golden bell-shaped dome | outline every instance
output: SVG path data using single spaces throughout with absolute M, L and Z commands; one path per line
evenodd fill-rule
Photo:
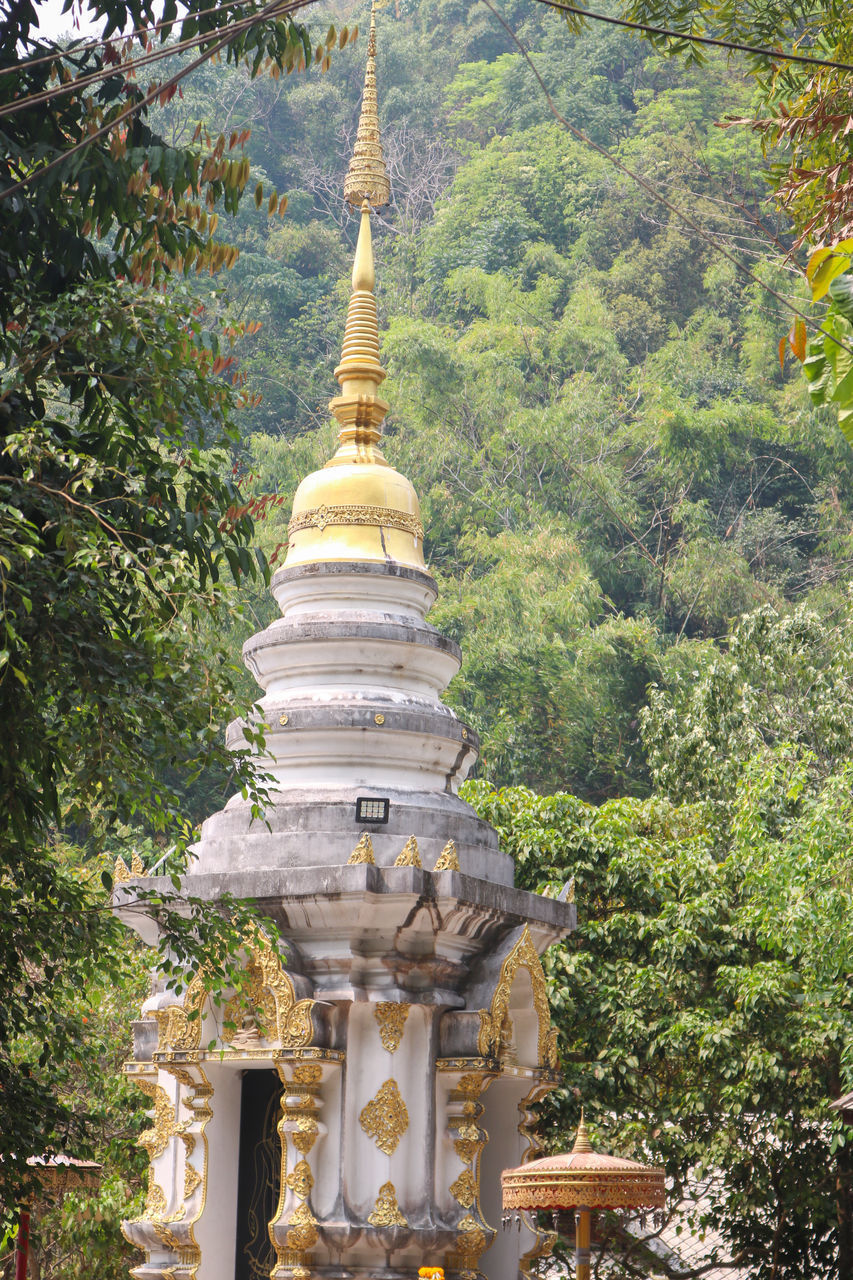
M 411 482 L 388 464 L 376 449 L 377 460 L 339 461 L 335 458 L 324 468 L 305 477 L 296 492 L 289 529 L 289 545 L 285 564 L 289 566 L 326 561 L 361 561 L 392 562 L 424 571 L 423 534 L 418 500 Z
M 352 283 L 341 361 L 334 373 L 342 389 L 329 406 L 340 425 L 338 450 L 324 468 L 304 478 L 296 493 L 288 533 L 287 567 L 327 561 L 393 562 L 411 568 L 424 570 L 423 535 L 419 504 L 412 484 L 386 461 L 380 449 L 381 425 L 389 406 L 377 394 L 386 374 L 380 363 L 370 209 L 388 201 L 387 182 L 378 181 L 385 173 L 377 125 L 374 141 L 376 181 L 366 181 L 362 163 L 356 175 L 348 175 L 346 198 L 361 201 L 361 221 L 353 268 Z M 366 102 L 375 121 L 375 80 L 371 80 L 375 50 L 375 25 L 372 13 L 367 86 L 374 85 L 371 102 Z

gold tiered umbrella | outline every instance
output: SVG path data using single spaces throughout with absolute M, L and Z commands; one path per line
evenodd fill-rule
M 663 1170 L 599 1153 L 593 1149 L 582 1117 L 573 1149 L 570 1153 L 542 1158 L 503 1172 L 501 1180 L 504 1218 L 523 1212 L 574 1210 L 576 1214 L 576 1280 L 588 1280 L 590 1271 L 591 1215 L 594 1209 L 662 1209 L 665 1202 Z

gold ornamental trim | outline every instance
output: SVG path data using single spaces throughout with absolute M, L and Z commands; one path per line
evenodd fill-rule
M 348 860 L 347 865 L 375 865 L 375 857 L 371 838 L 369 834 L 365 832 L 361 836 Z
M 359 1122 L 362 1129 L 387 1156 L 393 1154 L 408 1128 L 409 1122 L 408 1112 L 396 1081 L 392 1077 L 380 1087 L 373 1099 L 368 1102 L 360 1113 Z
M 294 1211 L 287 1224 L 286 1242 L 287 1248 L 297 1253 L 303 1254 L 310 1251 L 317 1243 L 319 1236 L 317 1228 L 317 1220 L 306 1203 L 302 1203 Z
M 287 1187 L 301 1200 L 307 1200 L 314 1185 L 314 1179 L 309 1164 L 303 1157 L 296 1164 L 285 1180 Z
M 301 512 L 292 517 L 288 526 L 289 536 L 307 529 L 316 529 L 322 532 L 328 526 L 378 526 L 395 529 L 408 533 L 418 540 L 423 540 L 424 534 L 422 522 L 414 514 L 398 509 L 366 504 L 322 504 L 318 507 Z
M 467 1209 L 474 1205 L 477 1199 L 479 1189 L 477 1180 L 471 1169 L 466 1168 L 449 1187 L 450 1193 L 458 1203 Z
M 433 869 L 434 872 L 449 870 L 457 871 L 461 871 L 457 848 L 454 841 L 450 839 L 443 848 Z
M 662 1171 L 650 1169 L 614 1173 L 610 1171 L 592 1170 L 536 1172 L 524 1171 L 504 1173 L 502 1180 L 504 1210 L 569 1209 L 584 1206 L 588 1208 L 663 1208 L 665 1203 L 664 1175 Z
M 389 1181 L 380 1187 L 374 1210 L 368 1216 L 367 1220 L 370 1225 L 377 1228 L 400 1227 L 409 1227 L 408 1221 L 399 1209 L 396 1190 L 393 1183 Z
M 201 1253 L 193 1230 L 204 1210 L 207 1191 L 209 1149 L 205 1128 L 213 1113 L 211 1105 L 213 1089 L 203 1070 L 197 1066 L 191 1071 L 169 1065 L 162 1069 L 174 1077 L 180 1086 L 176 1097 L 172 1098 L 146 1063 L 141 1071 L 135 1063 L 126 1074 L 153 1103 L 153 1127 L 140 1135 L 137 1144 L 147 1151 L 149 1160 L 146 1202 L 142 1218 L 121 1223 L 122 1233 L 127 1241 L 145 1253 L 145 1267 L 150 1268 L 153 1249 L 165 1249 L 173 1256 L 161 1264 L 163 1276 L 171 1275 L 178 1267 L 197 1268 L 201 1261 Z M 168 1197 L 155 1178 L 155 1160 L 165 1151 L 168 1144 L 179 1140 L 184 1146 L 183 1190 L 175 1196 L 179 1181 Z M 190 1161 L 196 1151 L 201 1153 L 201 1168 L 196 1168 Z M 178 1119 L 182 1109 L 189 1116 Z
M 384 1001 L 375 1003 L 373 1013 L 379 1027 L 380 1037 L 383 1047 L 391 1053 L 396 1052 L 403 1038 L 405 1024 L 410 1010 L 410 1004 L 403 1002 L 395 1002 Z
M 422 864 L 416 838 L 413 834 L 408 839 L 393 865 L 396 867 L 402 867 L 406 866 L 410 867 L 421 868 Z
M 203 972 L 199 972 L 191 979 L 181 1002 L 155 1010 L 154 1014 L 158 1028 L 158 1055 L 170 1055 L 177 1051 L 190 1052 L 197 1050 L 200 1046 L 203 1020 L 202 1009 L 207 997 Z

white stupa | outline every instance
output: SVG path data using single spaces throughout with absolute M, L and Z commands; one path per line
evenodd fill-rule
M 459 649 L 425 620 L 437 590 L 425 566 L 419 504 L 411 484 L 389 465 L 378 448 L 384 414 L 369 211 L 389 198 L 376 117 L 373 18 L 362 117 L 345 195 L 362 213 L 337 396 L 330 405 L 340 425 L 339 448 L 326 467 L 303 480 L 294 500 L 287 560 L 271 583 L 282 617 L 244 646 L 244 659 L 261 686 L 273 791 L 264 825 L 238 796 L 205 823 L 185 890 L 214 902 L 224 893 L 252 898 L 282 932 L 282 948 L 259 936 L 246 939 L 248 991 L 223 1010 L 207 999 L 204 973 L 193 975 L 180 997 L 164 980 L 142 1010 L 127 1071 L 151 1101 L 152 1125 L 141 1137 L 151 1162 L 145 1215 L 123 1227 L 145 1258 L 131 1273 L 139 1280 L 350 1280 L 409 1280 L 428 1262 L 463 1280 L 517 1280 L 537 1251 L 535 1231 L 500 1233 L 500 1171 L 537 1152 L 529 1108 L 557 1082 L 555 1043 L 539 954 L 574 925 L 574 907 L 514 889 L 511 860 L 499 850 L 497 836 L 455 793 L 477 757 L 477 737 L 439 698 L 461 661 Z M 229 729 L 232 746 L 244 745 L 239 722 Z M 146 934 L 136 912 L 125 912 L 128 923 Z

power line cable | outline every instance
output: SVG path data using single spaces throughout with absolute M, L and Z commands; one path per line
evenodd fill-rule
M 95 71 L 76 77 L 33 94 L 19 97 L 0 107 L 0 118 L 15 114 L 30 107 L 76 92 L 98 82 L 107 80 L 115 76 L 125 76 L 136 73 L 139 69 L 199 46 L 208 40 L 212 41 L 224 31 L 236 32 L 252 24 L 256 15 L 248 15 L 213 30 L 193 36 L 172 44 L 164 44 L 124 64 L 120 63 L 102 67 Z M 54 60 L 58 60 L 63 54 L 54 55 Z
M 853 64 L 776 50 L 765 46 L 754 46 L 713 37 L 686 33 L 584 9 L 559 0 L 536 0 L 540 4 L 581 17 L 646 33 L 665 37 L 682 42 L 699 43 L 767 58 L 773 61 L 785 61 L 844 71 L 853 72 Z
M 312 0 L 271 0 L 269 4 L 252 17 L 234 23 L 226 35 L 164 82 L 130 105 L 118 115 L 71 147 L 56 156 L 46 164 L 30 172 L 17 182 L 0 191 L 0 201 L 4 200 L 67 161 L 71 157 L 112 131 L 123 122 L 156 100 L 164 92 L 176 85 L 194 70 L 212 57 L 245 30 L 271 17 L 292 13 L 310 4 Z
M 224 30 L 231 30 L 232 23 L 226 27 L 170 45 L 166 44 L 127 63 L 112 65 L 71 79 L 34 94 L 17 98 L 7 104 L 0 106 L 0 119 L 65 95 L 76 93 L 96 83 L 118 76 L 128 76 L 147 66 L 200 45 L 206 40 L 213 40 Z
M 811 329 L 827 337 L 840 348 L 853 355 L 853 346 L 841 341 L 825 330 L 819 322 L 792 304 L 779 292 L 763 281 L 715 239 L 690 215 L 674 204 L 641 176 L 627 166 L 562 115 L 555 104 L 542 76 L 535 65 L 528 51 L 516 34 L 490 0 L 482 0 L 504 29 L 518 49 L 539 84 L 551 113 L 570 133 L 633 181 L 654 200 L 666 208 L 687 226 L 715 252 L 726 259 L 740 272 L 773 297 Z
M 176 19 L 169 19 L 150 25 L 142 26 L 127 32 L 79 43 L 71 43 L 65 48 L 57 46 L 50 53 L 31 58 L 25 58 L 6 67 L 0 67 L 0 78 L 12 74 L 19 74 L 27 69 L 63 58 L 92 51 L 102 47 L 106 48 L 125 41 L 156 33 L 165 27 L 175 24 Z M 221 11 L 246 3 L 246 0 L 225 0 L 220 4 L 185 15 L 193 18 L 202 17 L 214 12 Z M 209 34 L 213 38 L 217 32 L 213 30 Z

